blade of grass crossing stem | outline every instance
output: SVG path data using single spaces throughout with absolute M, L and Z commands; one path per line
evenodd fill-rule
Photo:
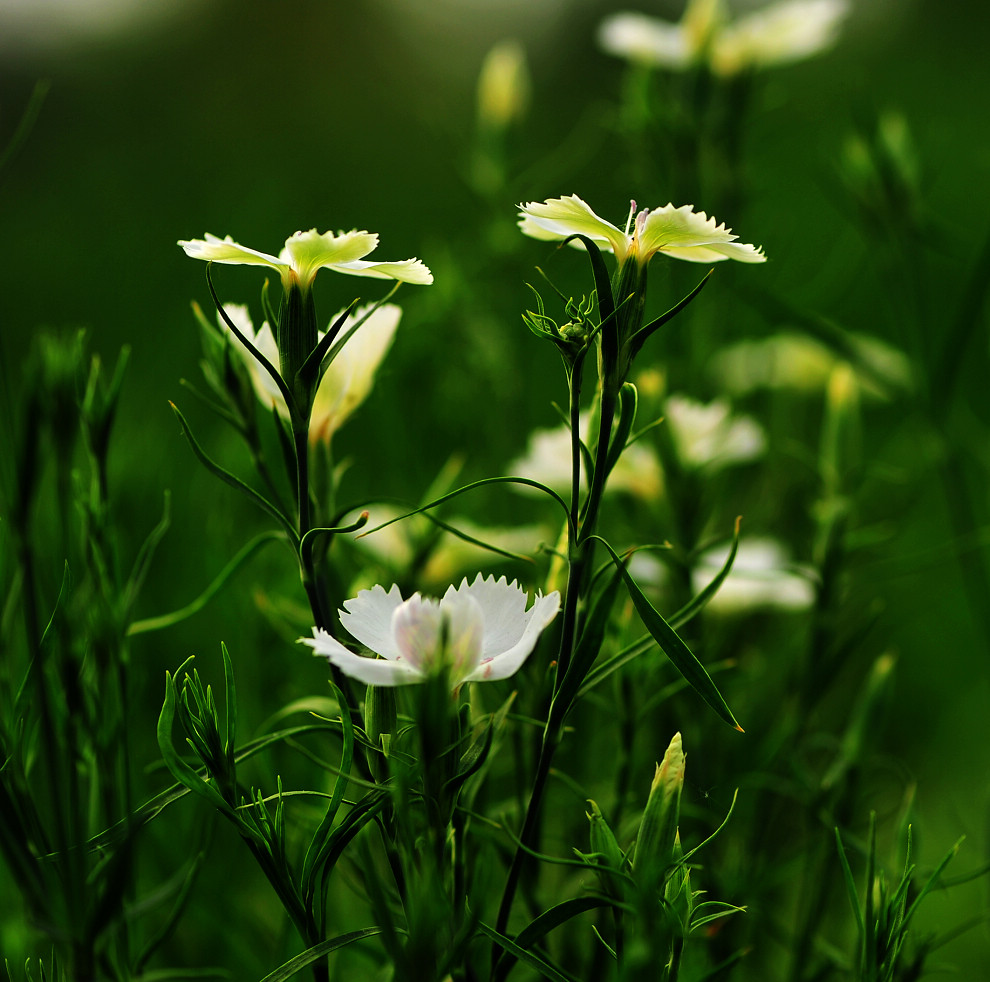
M 521 947 L 512 940 L 480 920 L 478 924 L 479 929 L 505 951 L 525 963 L 545 978 L 555 982 L 576 982 L 573 976 L 566 974 L 558 967 L 553 965 L 534 953 Z
M 721 719 L 737 730 L 743 732 L 724 699 L 705 669 L 683 641 L 669 625 L 639 588 L 628 572 L 623 561 L 605 540 L 598 536 L 594 536 L 606 549 L 619 570 L 635 607 L 645 626 L 666 656 L 690 685 Z
M 381 928 L 374 927 L 348 933 L 326 941 L 312 947 L 296 956 L 262 979 L 261 982 L 284 982 L 319 959 L 345 946 L 364 939 L 376 936 L 381 933 Z

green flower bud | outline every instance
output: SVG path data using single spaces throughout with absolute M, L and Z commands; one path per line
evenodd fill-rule
M 663 874 L 677 859 L 677 834 L 680 798 L 683 785 L 686 758 L 683 752 L 680 733 L 675 733 L 661 763 L 657 766 L 648 801 L 641 821 L 635 854 L 634 871 L 638 879 L 645 877 L 647 882 L 652 881 L 658 885 Z
M 601 869 L 598 875 L 604 894 L 617 899 L 621 896 L 621 880 L 613 874 L 622 870 L 625 863 L 625 857 L 612 830 L 604 818 L 596 801 L 589 800 L 590 811 L 586 813 L 590 824 L 590 836 L 591 858 L 596 859 Z

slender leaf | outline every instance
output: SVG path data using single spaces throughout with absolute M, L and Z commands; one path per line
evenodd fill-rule
M 284 982 L 289 979 L 303 969 L 329 954 L 354 942 L 377 936 L 381 933 L 381 928 L 374 927 L 351 932 L 320 943 L 299 954 L 262 979 L 261 982 Z
M 480 920 L 477 927 L 506 952 L 514 956 L 519 960 L 524 962 L 545 978 L 555 982 L 579 982 L 572 976 L 566 973 L 558 966 L 554 965 L 532 952 L 521 947 L 512 940 Z
M 592 536 L 603 544 L 618 568 L 642 621 L 664 653 L 691 686 L 720 718 L 737 730 L 743 732 L 742 728 L 735 719 L 724 699 L 705 669 L 683 641 L 663 618 L 639 588 L 626 569 L 625 564 L 606 541 L 599 536 Z
M 206 589 L 187 605 L 173 612 L 133 622 L 126 633 L 131 636 L 167 628 L 187 619 L 202 610 L 230 579 L 237 570 L 265 545 L 276 540 L 284 541 L 283 532 L 267 531 L 255 537 L 243 547 L 238 552 L 223 568 Z
M 192 433 L 184 417 L 175 404 L 169 402 L 178 419 L 183 432 L 195 455 L 208 470 L 225 483 L 243 493 L 259 507 L 282 525 L 292 542 L 296 544 L 297 536 L 291 522 L 278 508 L 258 492 L 212 460 L 202 449 Z
M 523 949 L 529 949 L 551 931 L 587 911 L 610 906 L 609 898 L 601 896 L 589 896 L 564 901 L 543 912 L 516 936 L 515 943 Z M 502 982 L 516 962 L 515 955 L 505 955 L 499 962 L 494 976 L 495 982 Z

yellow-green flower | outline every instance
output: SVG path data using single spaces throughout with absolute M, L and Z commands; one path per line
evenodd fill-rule
M 367 231 L 331 232 L 320 233 L 313 229 L 297 232 L 288 238 L 278 257 L 240 245 L 229 236 L 222 239 L 207 233 L 205 239 L 182 240 L 178 243 L 189 256 L 216 263 L 267 266 L 279 272 L 284 290 L 288 294 L 293 285 L 307 293 L 319 269 L 326 268 L 346 274 L 388 279 L 424 285 L 434 282 L 430 270 L 416 258 L 395 262 L 373 262 L 363 259 L 378 246 L 378 235 Z
M 657 253 L 692 262 L 713 263 L 729 259 L 749 263 L 762 263 L 766 258 L 761 248 L 738 242 L 738 236 L 704 212 L 696 212 L 691 205 L 675 207 L 672 203 L 660 208 L 636 210 L 636 204 L 632 201 L 625 229 L 621 229 L 597 215 L 580 197 L 573 195 L 520 205 L 519 227 L 524 234 L 541 240 L 557 240 L 581 234 L 614 254 L 620 268 L 629 258 L 635 258 L 640 266 L 645 266 Z

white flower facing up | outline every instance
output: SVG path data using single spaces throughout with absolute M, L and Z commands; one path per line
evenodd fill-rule
M 676 207 L 671 203 L 661 208 L 637 210 L 633 201 L 624 230 L 601 218 L 577 195 L 521 204 L 519 227 L 524 234 L 540 240 L 560 240 L 580 233 L 614 254 L 620 268 L 629 258 L 635 258 L 642 267 L 657 253 L 692 262 L 713 263 L 729 259 L 749 263 L 761 263 L 767 259 L 760 248 L 737 241 L 738 237 L 722 224 L 687 205 Z
M 785 0 L 769 5 L 731 22 L 723 0 L 688 0 L 682 20 L 674 24 L 639 13 L 624 12 L 605 18 L 599 30 L 599 43 L 606 52 L 648 66 L 679 70 L 706 62 L 714 74 L 726 77 L 748 70 L 806 59 L 830 47 L 836 39 L 839 26 L 848 11 L 848 0 Z
M 347 340 L 326 370 L 315 395 L 310 419 L 309 438 L 311 443 L 328 442 L 336 431 L 365 399 L 371 390 L 378 367 L 390 348 L 401 316 L 401 308 L 393 304 L 384 304 L 372 312 Z M 218 318 L 245 363 L 258 398 L 269 409 L 273 408 L 285 419 L 289 419 L 289 411 L 282 393 L 271 376 L 233 332 Z M 274 334 L 266 321 L 256 333 L 246 306 L 229 304 L 224 310 L 233 323 L 264 357 L 276 366 L 280 363 Z M 341 338 L 369 311 L 366 305 L 350 314 L 339 332 Z M 336 322 L 339 312 L 330 322 Z
M 395 262 L 371 262 L 363 259 L 378 246 L 378 234 L 362 231 L 317 233 L 316 229 L 297 232 L 288 238 L 278 257 L 240 245 L 229 236 L 222 239 L 208 233 L 203 240 L 182 240 L 178 243 L 189 256 L 207 261 L 227 264 L 267 266 L 278 271 L 286 294 L 295 286 L 307 293 L 319 269 L 326 268 L 345 274 L 397 280 L 426 286 L 434 281 L 430 270 L 416 258 Z
M 404 601 L 396 584 L 387 593 L 382 586 L 360 591 L 356 598 L 346 601 L 340 615 L 341 624 L 350 635 L 373 653 L 372 657 L 354 653 L 321 629 L 314 629 L 314 637 L 299 639 L 347 675 L 369 685 L 390 686 L 417 683 L 445 670 L 454 689 L 466 682 L 506 679 L 517 671 L 533 650 L 540 635 L 558 613 L 560 593 L 539 594 L 527 611 L 527 594 L 517 583 L 479 574 L 471 584 L 465 578 L 457 588 L 450 586 L 440 601 L 416 594 Z

